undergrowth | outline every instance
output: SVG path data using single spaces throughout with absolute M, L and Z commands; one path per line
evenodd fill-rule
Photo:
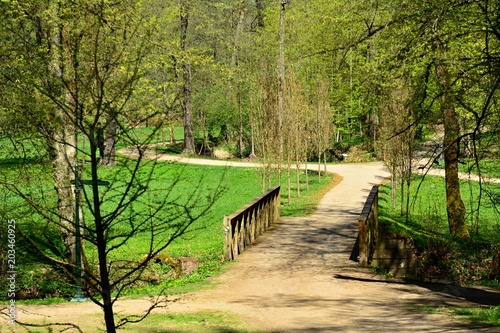
M 173 196 L 189 193 L 190 187 L 199 184 L 194 180 L 202 176 L 205 184 L 216 184 L 222 180 L 225 188 L 223 196 L 217 201 L 208 214 L 198 221 L 190 233 L 171 244 L 164 254 L 175 258 L 187 257 L 197 259 L 201 265 L 185 276 L 175 276 L 171 266 L 151 261 L 141 278 L 125 292 L 129 295 L 158 293 L 163 290 L 174 292 L 194 284 L 202 283 L 206 278 L 220 273 L 224 266 L 222 259 L 223 244 L 222 219 L 259 195 L 261 191 L 257 170 L 249 168 L 230 168 L 206 166 L 184 165 L 173 163 L 160 164 L 156 166 L 157 172 L 152 179 L 149 186 L 154 189 L 160 188 L 179 172 L 183 172 L 183 179 Z M 16 240 L 17 261 L 16 268 L 18 272 L 16 277 L 17 299 L 48 298 L 52 297 L 70 299 L 74 293 L 73 279 L 67 273 L 57 269 L 35 251 L 22 237 L 18 236 Z M 324 193 L 335 184 L 332 174 L 322 178 L 322 182 L 318 184 L 316 171 L 309 171 L 309 190 L 305 191 L 305 174 L 301 171 L 301 197 L 297 197 L 296 184 L 292 184 L 292 205 L 286 205 L 286 188 L 282 188 L 282 216 L 292 216 L 308 214 L 313 212 Z M 139 260 L 147 250 L 148 236 L 136 235 L 128 244 L 111 259 L 115 260 Z M 36 230 L 37 223 L 33 214 L 15 209 L 23 205 L 11 204 L 10 209 L 0 208 L 0 216 L 7 218 L 15 218 L 18 224 L 28 223 L 36 229 L 30 230 L 30 236 L 35 238 L 42 234 L 46 234 L 48 230 Z M 0 226 L 0 290 L 7 290 L 5 259 L 2 255 L 6 243 L 5 232 Z M 100 179 L 120 181 L 115 172 L 117 167 L 103 169 Z M 95 252 L 88 243 L 85 251 L 90 264 L 95 266 Z M 57 235 L 57 230 L 53 230 L 54 236 L 49 238 L 54 242 L 51 246 L 63 250 L 64 246 Z M 39 179 L 36 184 L 50 191 L 50 179 Z M 87 207 L 84 207 L 84 216 L 91 216 Z M 28 168 L 31 172 L 42 173 L 42 170 Z M 42 192 L 46 200 L 53 198 Z M 13 164 L 11 172 L 16 172 L 16 168 Z M 6 294 L 2 294 L 0 298 L 5 300 Z M 147 169 L 140 172 L 148 173 Z
M 462 195 L 468 211 L 467 217 L 469 231 L 471 235 L 470 240 L 461 240 L 455 239 L 450 236 L 447 222 L 444 180 L 439 177 L 432 177 L 428 176 L 423 180 L 416 176 L 413 180 L 410 191 L 412 195 L 408 219 L 402 214 L 398 203 L 392 205 L 390 184 L 386 184 L 380 187 L 379 214 L 380 223 L 391 231 L 407 235 L 413 238 L 415 246 L 415 252 L 417 260 L 417 278 L 427 281 L 436 281 L 449 282 L 461 285 L 469 285 L 487 283 L 498 283 L 500 279 L 500 235 L 498 222 L 498 214 L 495 207 L 495 203 L 483 198 L 481 202 L 478 198 L 482 195 L 477 183 L 463 183 Z M 488 187 L 496 193 L 500 193 L 500 187 L 490 183 Z M 399 199 L 401 194 L 398 190 L 396 197 Z

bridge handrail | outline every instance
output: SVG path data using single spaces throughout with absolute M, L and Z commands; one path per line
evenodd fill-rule
M 367 266 L 370 264 L 373 254 L 377 238 L 378 228 L 378 196 L 379 188 L 376 184 L 371 190 L 364 205 L 363 209 L 358 219 L 359 223 L 359 263 Z
M 270 189 L 229 216 L 224 216 L 224 232 L 225 236 L 224 247 L 224 260 L 228 261 L 232 260 L 246 249 L 250 245 L 264 232 L 268 229 L 270 225 L 274 223 L 279 219 L 280 213 L 280 185 Z

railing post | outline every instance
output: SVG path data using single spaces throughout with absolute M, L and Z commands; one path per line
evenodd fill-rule
M 378 186 L 373 186 L 363 208 L 362 212 L 358 220 L 359 226 L 359 263 L 367 267 L 370 262 L 376 242 L 378 230 Z
M 367 248 L 366 239 L 367 241 L 366 232 L 366 220 L 364 219 L 360 219 L 359 222 L 359 263 L 363 265 L 367 265 Z
M 375 193 L 372 208 L 373 215 L 372 228 L 373 232 L 372 237 L 371 236 L 372 242 L 370 252 L 371 258 L 373 257 L 373 253 L 374 253 L 377 242 L 378 234 L 378 196 L 379 198 L 378 186 L 374 186 L 373 189 Z
M 233 259 L 232 254 L 232 227 L 229 220 L 227 216 L 224 216 L 223 220 L 224 234 L 224 259 L 225 261 L 229 261 Z

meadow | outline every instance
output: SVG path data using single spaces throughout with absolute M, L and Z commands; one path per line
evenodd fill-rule
M 207 212 L 191 226 L 183 236 L 176 239 L 163 253 L 173 258 L 186 257 L 196 258 L 201 264 L 197 270 L 183 278 L 176 278 L 169 273 L 171 268 L 152 264 L 146 273 L 162 276 L 153 283 L 144 282 L 136 284 L 126 292 L 130 295 L 154 294 L 166 287 L 173 293 L 179 288 L 202 282 L 205 278 L 219 272 L 224 265 L 222 261 L 223 241 L 222 216 L 230 214 L 262 193 L 260 170 L 256 168 L 236 168 L 190 165 L 168 162 L 155 163 L 144 161 L 137 173 L 138 180 L 134 186 L 147 186 L 147 190 L 141 197 L 134 200 L 133 207 L 127 214 L 131 212 L 138 216 L 147 216 L 153 206 L 168 196 L 168 202 L 188 202 L 195 191 L 201 207 L 216 190 L 220 190 L 220 195 Z M 7 181 L 15 181 L 17 186 L 26 196 L 25 200 L 2 188 L 0 195 L 6 204 L 0 209 L 2 219 L 15 219 L 20 227 L 27 226 L 29 236 L 35 238 L 47 231 L 46 217 L 25 203 L 27 198 L 41 204 L 49 211 L 54 209 L 57 198 L 52 183 L 49 164 L 37 155 L 38 149 L 28 150 L 30 158 L 1 160 L 1 177 Z M 70 281 L 59 270 L 52 268 L 49 262 L 19 236 L 17 242 L 18 260 L 17 264 L 18 274 L 17 278 L 18 296 L 22 298 L 54 298 L 67 299 L 72 297 L 74 289 Z M 322 178 L 322 182 L 318 184 L 316 171 L 309 171 L 309 190 L 305 191 L 305 173 L 301 170 L 301 197 L 297 198 L 295 184 L 292 185 L 292 205 L 286 205 L 286 182 L 283 178 L 281 216 L 294 216 L 312 213 L 322 196 L 334 183 L 332 175 Z M 99 167 L 99 178 L 111 182 L 110 186 L 100 188 L 104 213 L 112 211 L 125 188 L 135 162 L 119 155 L 117 164 L 112 167 Z M 138 261 L 148 252 L 149 238 L 148 233 L 138 233 L 123 246 L 112 253 L 110 259 L 117 261 L 129 260 Z M 91 200 L 90 187 L 85 187 L 82 200 L 83 212 L 82 223 L 92 224 L 92 215 L 86 200 Z M 96 249 L 86 242 L 86 255 L 90 264 L 96 264 Z M 63 248 L 55 230 L 51 230 L 55 247 Z M 110 233 L 122 231 L 128 227 L 125 223 L 118 223 Z M 169 219 L 168 210 L 163 209 L 156 219 Z M 83 165 L 83 179 L 89 177 L 89 166 Z M 52 251 L 52 245 L 39 238 L 42 244 L 47 244 L 46 251 Z M 137 135 L 144 136 L 149 134 L 143 130 Z M 4 288 L 5 279 L 1 279 L 0 288 Z M 199 208 L 195 204 L 194 211 Z
M 498 286 L 500 281 L 500 226 L 499 222 L 500 210 L 500 184 L 471 182 L 465 181 L 461 183 L 461 194 L 467 210 L 466 220 L 471 237 L 469 241 L 461 241 L 450 237 L 445 206 L 446 206 L 445 183 L 443 178 L 428 176 L 424 178 L 414 175 L 410 189 L 411 194 L 409 215 L 407 221 L 405 214 L 401 214 L 400 204 L 401 192 L 398 187 L 396 202 L 394 206 L 391 200 L 391 191 L 390 182 L 380 186 L 379 209 L 379 224 L 393 232 L 411 236 L 415 243 L 418 262 L 416 278 L 424 281 L 450 283 L 462 285 L 483 285 Z M 446 307 L 422 307 L 417 310 L 452 314 L 474 323 L 500 327 L 500 307 Z M 481 163 L 487 165 L 490 175 L 495 175 L 499 165 L 492 162 Z
M 446 207 L 445 178 L 433 176 L 424 176 L 414 175 L 410 187 L 409 218 L 406 222 L 405 212 L 401 215 L 401 190 L 399 185 L 396 194 L 396 201 L 393 206 L 391 198 L 391 188 L 390 183 L 383 184 L 380 188 L 380 219 L 396 231 L 409 233 L 419 245 L 423 245 L 428 241 L 429 237 L 434 238 L 448 239 L 448 229 Z M 480 183 L 472 181 L 461 181 L 461 194 L 467 211 L 466 218 L 472 241 L 487 242 L 491 244 L 500 242 L 500 235 L 498 227 L 500 185 L 495 183 Z

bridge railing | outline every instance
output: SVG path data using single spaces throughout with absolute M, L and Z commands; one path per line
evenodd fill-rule
M 359 263 L 368 266 L 372 259 L 377 239 L 378 227 L 378 186 L 373 186 L 364 205 L 362 212 L 359 217 Z
M 270 189 L 229 216 L 224 216 L 224 231 L 225 235 L 224 248 L 224 260 L 228 261 L 232 260 L 246 249 L 250 245 L 272 224 L 278 220 L 280 215 L 280 185 Z

